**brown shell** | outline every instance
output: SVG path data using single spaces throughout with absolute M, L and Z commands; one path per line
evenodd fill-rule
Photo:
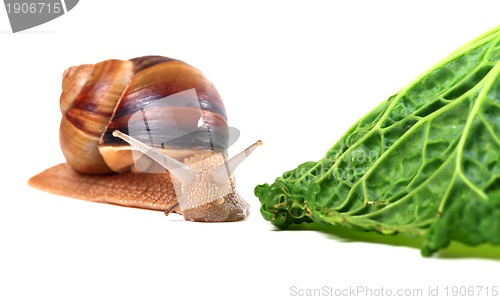
M 127 134 L 130 116 L 157 100 L 190 89 L 195 89 L 200 103 L 204 124 L 227 129 L 227 119 L 223 102 L 213 84 L 197 69 L 181 61 L 161 56 L 144 56 L 127 61 L 109 60 L 93 65 L 83 65 L 68 69 L 63 76 L 63 90 L 60 103 L 63 116 L 60 128 L 60 144 L 69 165 L 79 172 L 90 174 L 98 174 L 127 171 L 133 163 L 130 153 L 130 148 L 127 144 L 111 135 L 112 131 L 117 129 Z M 200 109 L 181 105 L 177 107 L 161 108 L 150 122 L 158 122 L 159 126 L 192 126 L 186 123 L 197 121 L 196 115 Z M 196 145 L 189 145 L 183 148 L 168 149 L 171 156 L 177 157 L 190 156 Z M 173 111 L 182 111 L 182 120 L 172 120 Z M 220 134 L 226 136 L 227 131 Z

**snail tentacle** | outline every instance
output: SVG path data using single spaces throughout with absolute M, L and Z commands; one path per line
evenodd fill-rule
M 158 163 L 171 173 L 181 180 L 183 184 L 188 184 L 192 182 L 194 178 L 194 176 L 192 172 L 188 166 L 168 156 L 163 154 L 157 149 L 149 146 L 132 137 L 121 132 L 117 130 L 113 131 L 113 136 L 117 137 L 122 139 L 128 143 L 133 147 L 149 157 Z
M 258 139 L 258 141 L 236 155 L 219 166 L 217 168 L 212 175 L 212 178 L 216 183 L 223 184 L 229 180 L 237 167 L 259 146 L 262 145 L 262 141 Z

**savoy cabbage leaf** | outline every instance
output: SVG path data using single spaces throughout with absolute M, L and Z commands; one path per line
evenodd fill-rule
M 404 233 L 415 236 L 425 236 L 421 254 L 427 256 L 446 246 L 453 240 L 470 245 L 485 243 L 500 245 L 500 26 L 468 43 L 434 66 L 362 118 L 317 162 L 307 162 L 277 178 L 274 183 L 256 186 L 255 193 L 262 203 L 261 214 L 279 228 L 285 228 L 294 223 L 315 222 L 339 225 L 361 230 L 372 230 L 384 234 Z

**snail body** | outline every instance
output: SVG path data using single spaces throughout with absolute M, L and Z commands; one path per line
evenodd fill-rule
M 164 211 L 182 214 L 187 221 L 235 221 L 244 219 L 248 213 L 249 206 L 235 190 L 234 169 L 259 145 L 259 141 L 231 159 L 227 159 L 226 150 L 234 140 L 234 130 L 228 126 L 226 112 L 220 96 L 212 83 L 197 69 L 181 61 L 161 56 L 145 56 L 126 61 L 118 60 L 109 60 L 93 65 L 83 65 L 69 68 L 64 72 L 60 105 L 63 116 L 60 127 L 60 145 L 67 162 L 49 169 L 31 178 L 29 184 L 37 188 L 53 193 L 91 201 Z

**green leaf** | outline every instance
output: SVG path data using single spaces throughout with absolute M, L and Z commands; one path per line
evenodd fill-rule
M 427 256 L 444 247 L 454 240 L 470 245 L 485 243 L 500 245 L 500 26 L 465 45 L 421 75 L 414 81 L 363 117 L 317 162 L 307 162 L 277 178 L 273 184 L 262 184 L 254 189 L 262 204 L 261 211 L 264 218 L 282 229 L 294 223 L 315 222 L 339 225 L 360 230 L 372 230 L 384 234 L 403 233 L 410 236 L 425 236 L 421 254 Z

